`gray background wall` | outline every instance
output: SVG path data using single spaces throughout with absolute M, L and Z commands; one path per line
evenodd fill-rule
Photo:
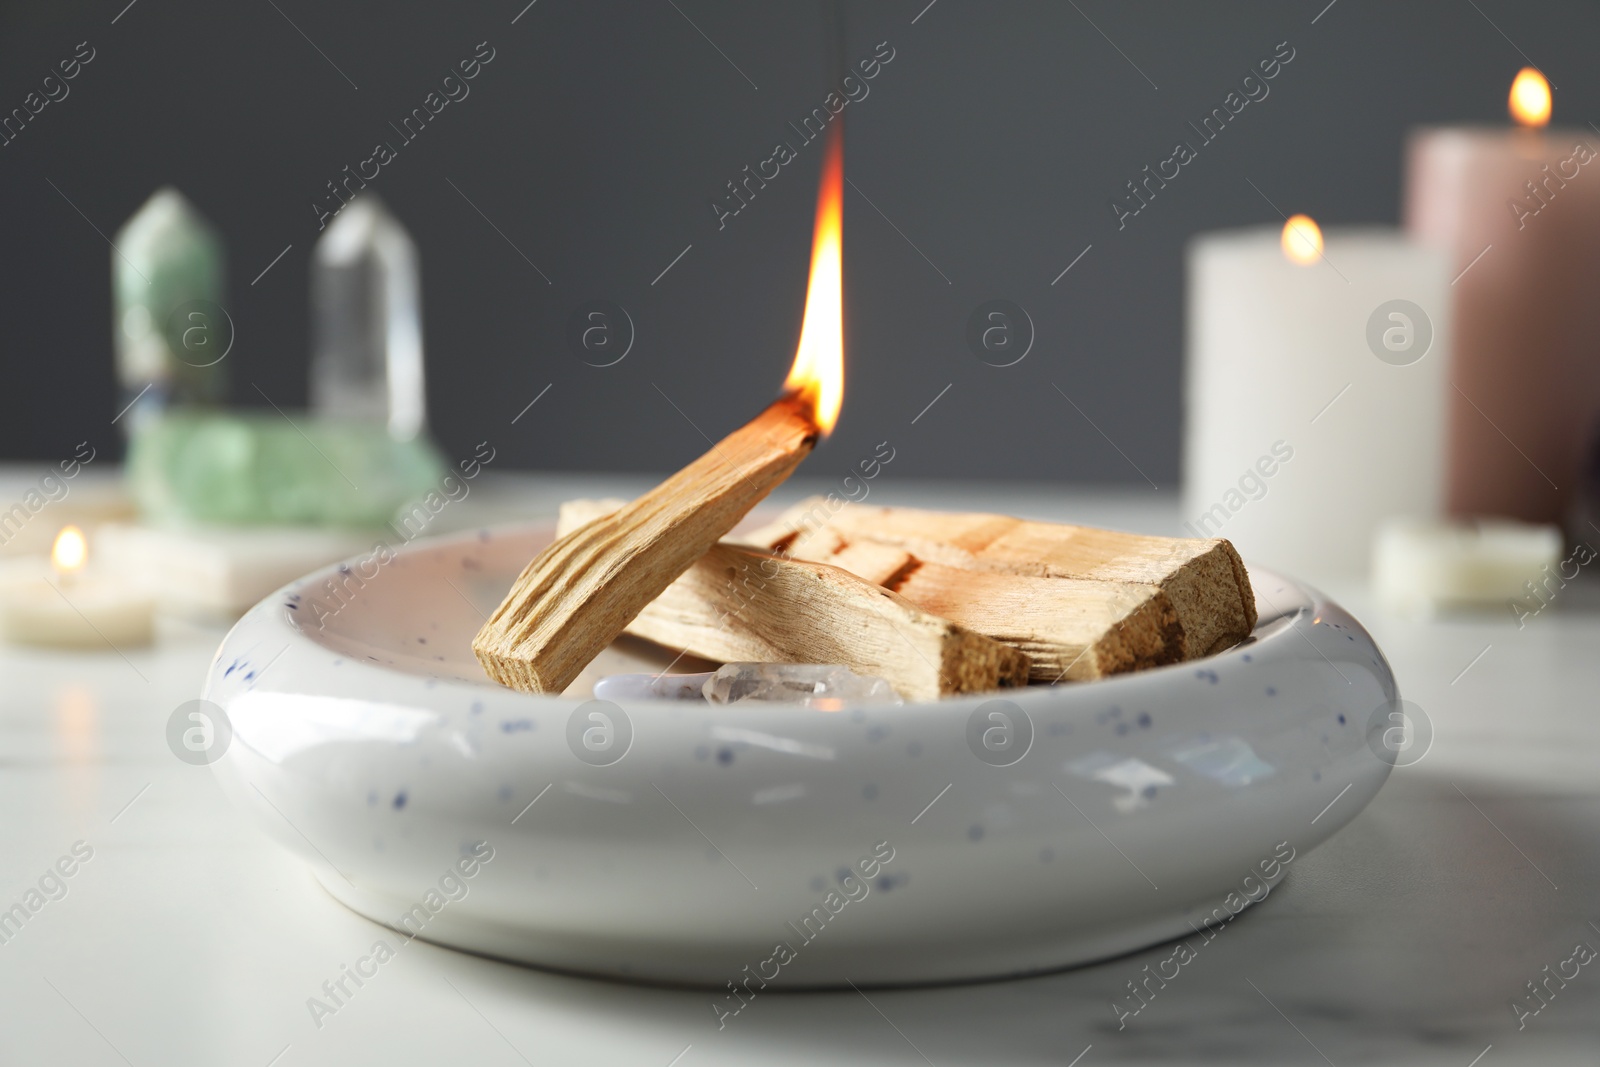
M 225 234 L 231 258 L 232 392 L 240 404 L 305 402 L 308 262 L 324 183 L 358 160 L 483 40 L 496 58 L 373 183 L 422 248 L 431 415 L 437 437 L 454 455 L 489 437 L 508 468 L 653 471 L 677 466 L 746 418 L 775 393 L 792 356 L 802 306 L 819 151 L 812 145 L 720 232 L 709 204 L 743 165 L 761 160 L 829 91 L 828 17 L 820 2 L 702 0 L 476 0 L 470 3 L 147 0 L 65 4 L 13 0 L 0 9 L 0 110 L 9 110 L 84 39 L 97 57 L 0 157 L 5 355 L 0 367 L 0 458 L 59 458 L 81 439 L 114 442 L 107 235 L 161 183 L 176 183 Z M 1396 220 L 1404 132 L 1422 122 L 1501 122 L 1512 74 L 1530 60 L 1553 77 L 1557 123 L 1600 117 L 1594 4 L 1464 0 L 1155 3 L 884 0 L 846 5 L 843 56 L 852 62 L 886 39 L 896 52 L 863 101 L 846 107 L 847 398 L 839 431 L 807 472 L 843 469 L 888 438 L 899 476 L 1173 484 L 1179 463 L 1183 243 L 1198 230 L 1277 221 L 1264 197 L 1330 224 Z M 1286 40 L 1295 60 L 1148 208 L 1119 231 L 1106 202 Z M 973 308 L 998 297 L 1026 308 L 1038 337 L 1026 360 L 1002 369 L 979 362 L 963 338 Z M 625 306 L 638 334 L 628 358 L 607 369 L 585 365 L 566 344 L 567 318 L 592 298 Z M 551 391 L 514 425 L 510 420 L 549 383 Z M 288 244 L 290 252 L 254 286 L 249 282 Z

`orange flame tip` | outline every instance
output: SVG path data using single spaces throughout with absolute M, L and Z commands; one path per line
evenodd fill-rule
M 820 187 L 817 201 L 812 258 L 803 320 L 795 359 L 784 387 L 811 408 L 814 421 L 824 434 L 829 433 L 837 421 L 843 398 L 842 250 L 842 216 L 843 182 L 842 141 L 837 123 L 825 144 Z

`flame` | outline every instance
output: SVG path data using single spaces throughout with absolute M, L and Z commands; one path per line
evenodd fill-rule
M 1508 101 L 1508 108 L 1512 117 L 1520 124 L 1526 127 L 1543 127 L 1548 124 L 1551 114 L 1551 96 L 1548 82 L 1539 71 L 1531 67 L 1524 67 L 1517 74 L 1512 84 Z
M 1290 261 L 1303 265 L 1313 264 L 1322 256 L 1323 240 L 1321 231 L 1316 222 L 1307 215 L 1297 214 L 1286 221 L 1282 232 L 1281 243 L 1284 254 Z
M 82 531 L 76 525 L 68 525 L 61 530 L 54 542 L 51 554 L 52 565 L 58 573 L 65 575 L 78 571 L 84 566 L 87 554 L 86 540 Z
M 830 432 L 837 420 L 843 397 L 842 234 L 843 167 L 841 139 L 837 123 L 826 142 L 816 211 L 813 250 L 803 321 L 795 360 L 784 387 L 811 406 L 815 422 L 824 434 Z

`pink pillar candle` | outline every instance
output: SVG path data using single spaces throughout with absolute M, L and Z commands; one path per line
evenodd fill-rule
M 1600 137 L 1578 129 L 1506 129 L 1446 127 L 1416 131 L 1410 139 L 1404 209 L 1407 229 L 1417 239 L 1444 248 L 1451 263 L 1454 349 L 1447 419 L 1446 508 L 1457 516 L 1503 516 L 1531 522 L 1559 522 L 1577 484 L 1582 453 L 1600 422 Z

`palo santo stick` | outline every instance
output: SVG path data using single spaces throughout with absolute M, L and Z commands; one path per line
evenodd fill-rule
M 713 547 L 632 620 L 626 632 L 711 660 L 843 664 L 857 673 L 885 678 L 906 700 L 925 701 L 944 695 L 1026 685 L 1030 671 L 1028 656 L 1014 648 L 920 608 L 892 592 L 833 566 L 793 560 L 724 542 Z M 596 507 L 562 507 L 562 527 L 593 516 Z
M 902 550 L 915 559 L 965 570 L 1158 586 L 1170 601 L 1180 629 L 1177 640 L 1178 659 L 1192 659 L 1228 648 L 1251 633 L 1258 617 L 1249 578 L 1236 551 L 1228 540 L 1154 537 L 1072 525 L 1035 522 L 982 513 L 946 513 L 905 508 L 849 506 L 835 508 L 819 497 L 796 504 L 776 522 L 740 540 L 773 548 L 781 547 L 798 556 L 827 561 L 844 546 L 845 552 L 867 543 Z
M 813 448 L 820 434 L 807 402 L 786 396 L 649 492 L 600 520 L 564 535 L 527 565 L 499 607 L 473 640 L 474 651 L 489 677 L 523 691 L 558 693 L 652 601 L 790 473 Z
M 875 584 L 885 584 L 916 561 L 909 553 L 894 547 L 861 540 L 847 544 L 841 536 L 825 528 L 804 541 L 805 551 L 785 546 L 794 540 L 788 532 L 773 524 L 747 534 L 730 534 L 724 541 L 767 550 L 783 549 L 781 554 L 790 558 L 826 563 L 848 571 Z M 557 536 L 563 536 L 579 527 L 618 510 L 628 502 L 620 498 L 580 498 L 562 502 L 558 512 Z
M 759 530 L 738 540 L 754 547 L 781 551 L 792 558 L 828 563 L 840 567 L 878 584 L 889 584 L 906 571 L 920 562 L 910 553 L 899 547 L 866 540 L 849 540 L 831 528 L 825 527 L 808 536 L 778 537 L 768 543 L 763 539 L 771 535 L 769 531 Z
M 706 658 L 727 662 L 750 661 L 842 664 L 859 674 L 882 676 L 907 700 L 928 701 L 949 694 L 987 691 L 1026 684 L 1030 673 L 1029 657 L 1016 649 L 922 609 L 902 597 L 833 566 L 790 560 L 731 544 L 717 544 L 638 615 L 627 632 Z
M 804 548 L 827 553 L 835 566 L 888 589 L 921 610 L 1026 653 L 1032 681 L 1084 680 L 1174 662 L 1181 658 L 1181 630 L 1170 598 L 1155 584 L 1036 577 L 968 570 L 918 561 L 901 550 L 864 541 L 846 545 L 824 533 L 805 542 Z M 824 561 L 778 556 L 725 541 L 635 618 L 627 632 L 710 658 L 785 659 L 792 655 L 773 655 L 773 646 L 750 647 L 738 626 L 758 627 L 765 633 L 798 609 L 769 597 L 791 587 L 785 583 L 764 583 L 766 575 L 795 568 L 834 570 Z M 576 528 L 620 506 L 620 501 L 570 501 L 561 506 L 559 531 Z M 840 643 L 837 659 L 817 659 L 813 662 L 846 662 L 856 651 L 851 639 Z M 742 575 L 743 587 L 760 586 L 760 597 L 739 592 Z M 736 610 L 735 624 L 719 619 Z M 813 617 L 828 620 L 826 605 Z M 780 642 L 789 636 L 781 633 L 770 640 Z

